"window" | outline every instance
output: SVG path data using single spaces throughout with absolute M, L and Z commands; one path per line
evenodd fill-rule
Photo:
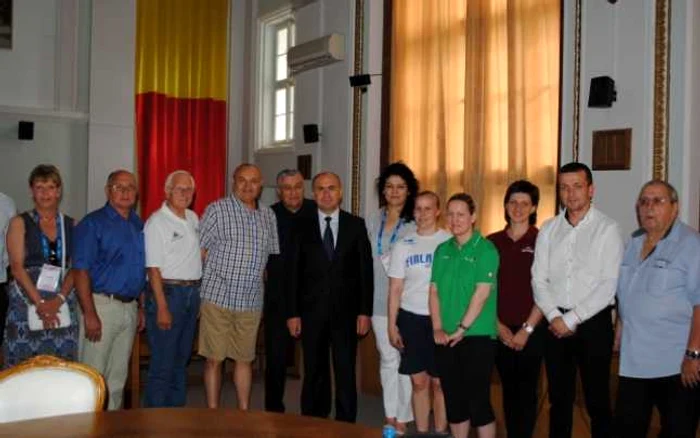
M 295 25 L 290 11 L 283 11 L 260 21 L 261 36 L 258 53 L 261 61 L 259 65 L 258 103 L 259 107 L 257 125 L 257 149 L 266 149 L 280 147 L 291 146 L 294 139 L 294 80 L 289 75 L 287 64 L 287 54 L 289 50 L 295 43 Z
M 390 25 L 385 28 L 385 41 L 391 41 L 389 57 L 385 58 L 385 71 L 390 71 L 389 99 L 382 101 L 387 115 L 384 124 L 387 161 L 402 160 L 412 168 L 424 189 L 434 190 L 444 199 L 456 192 L 466 191 L 476 199 L 480 232 L 489 233 L 503 227 L 503 194 L 512 181 L 525 177 L 540 187 L 539 212 L 555 212 L 555 185 L 559 146 L 560 28 L 561 0 L 486 0 L 478 2 L 448 1 L 431 3 L 388 0 Z

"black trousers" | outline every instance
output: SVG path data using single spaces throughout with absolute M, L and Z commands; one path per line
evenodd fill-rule
M 510 348 L 499 341 L 496 358 L 496 365 L 501 379 L 502 387 L 505 421 L 508 438 L 531 438 L 533 433 L 537 415 L 538 386 L 544 350 L 544 343 L 547 329 L 545 324 L 539 324 L 530 336 L 523 350 L 517 351 Z M 521 327 L 510 327 L 512 332 L 516 333 Z
M 572 420 L 576 383 L 576 371 L 578 366 L 582 382 L 586 407 L 591 420 L 591 438 L 609 438 L 612 433 L 612 419 L 609 382 L 613 340 L 614 336 L 610 306 L 578 326 L 574 335 L 566 338 L 558 339 L 550 332 L 546 333 L 545 360 L 549 385 L 548 392 L 550 403 L 550 438 L 570 438 L 572 431 Z
M 264 402 L 266 411 L 284 413 L 286 408 L 283 403 L 286 380 L 286 372 L 290 357 L 293 353 L 294 340 L 290 335 L 286 323 L 286 315 L 280 306 L 273 302 L 268 305 L 266 301 L 263 311 L 263 324 L 265 348 L 265 387 Z
M 698 417 L 700 413 L 700 387 L 692 388 L 684 388 L 679 375 L 660 378 L 639 379 L 620 376 L 618 396 L 616 407 L 616 421 L 618 438 L 646 438 L 651 416 L 652 407 L 656 406 L 660 414 L 661 426 L 660 438 L 695 438 L 698 427 Z
M 486 425 L 495 420 L 490 398 L 490 385 L 496 352 L 495 341 L 487 336 L 466 336 L 460 342 L 453 346 L 436 345 L 435 350 L 436 364 L 445 401 L 447 419 L 450 424 L 457 424 L 469 420 L 474 428 Z
M 330 358 L 332 358 L 335 393 L 335 420 L 355 423 L 357 414 L 356 365 L 357 337 L 356 332 L 356 317 L 336 316 L 312 314 L 302 316 L 302 341 L 304 364 L 304 375 L 301 399 L 301 410 L 304 415 L 327 418 L 331 410 Z

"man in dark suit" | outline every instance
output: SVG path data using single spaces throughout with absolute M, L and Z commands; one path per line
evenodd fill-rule
M 304 369 L 301 406 L 302 415 L 328 417 L 331 409 L 331 391 L 329 353 L 330 348 L 333 365 L 335 389 L 335 419 L 355 423 L 357 410 L 356 375 L 355 368 L 358 336 L 363 336 L 369 331 L 373 294 L 373 279 L 371 249 L 364 220 L 339 209 L 342 198 L 341 180 L 335 173 L 323 172 L 313 178 L 313 193 L 319 212 L 313 219 L 300 222 L 296 235 L 295 256 L 289 266 L 297 280 L 291 283 L 287 304 L 288 318 L 287 324 L 291 335 L 302 338 Z
M 294 342 L 287 328 L 287 316 L 285 306 L 285 298 L 290 278 L 288 268 L 288 260 L 294 253 L 293 231 L 299 220 L 317 218 L 317 208 L 315 202 L 304 198 L 304 178 L 297 169 L 284 169 L 277 174 L 277 192 L 279 201 L 271 206 L 277 218 L 277 228 L 280 246 L 280 255 L 270 255 L 268 259 L 263 310 L 263 325 L 265 340 L 265 411 L 284 412 L 285 408 L 283 401 L 288 360 L 293 351 Z

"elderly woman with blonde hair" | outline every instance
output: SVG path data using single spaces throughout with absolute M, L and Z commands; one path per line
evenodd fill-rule
M 35 167 L 29 175 L 29 185 L 34 205 L 33 209 L 14 217 L 10 223 L 7 235 L 7 247 L 13 279 L 8 291 L 9 305 L 3 347 L 4 367 L 10 367 L 38 354 L 48 354 L 72 360 L 77 359 L 78 339 L 78 325 L 76 315 L 77 302 L 73 290 L 73 278 L 70 270 L 71 260 L 71 248 L 74 220 L 59 210 L 62 194 L 62 179 L 56 166 L 43 164 Z

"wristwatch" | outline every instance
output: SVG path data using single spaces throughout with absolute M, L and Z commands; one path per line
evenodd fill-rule
M 692 360 L 696 360 L 700 359 L 700 350 L 691 350 L 687 349 L 685 352 L 685 357 Z
M 523 330 L 528 334 L 532 334 L 534 332 L 534 328 L 529 324 L 526 321 L 522 326 Z
M 464 330 L 465 332 L 468 331 L 469 327 L 466 326 L 460 322 L 458 326 L 460 328 Z

